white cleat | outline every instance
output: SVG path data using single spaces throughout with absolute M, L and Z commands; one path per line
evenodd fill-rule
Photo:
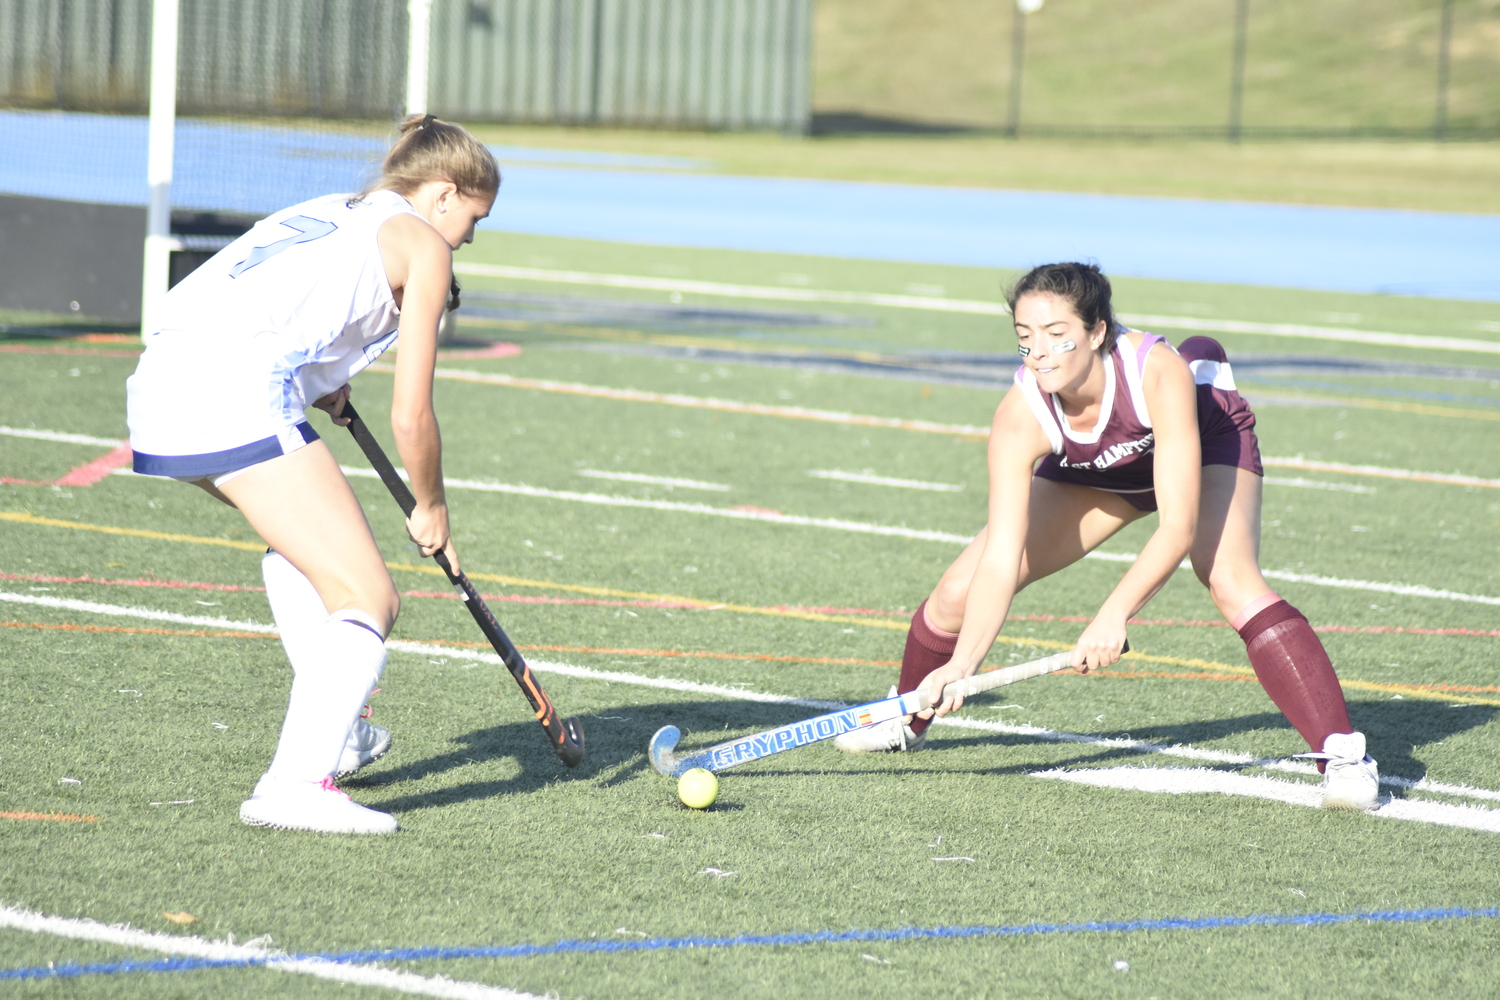
M 905 752 L 922 750 L 925 746 L 925 732 L 921 734 L 915 733 L 901 716 L 875 725 L 845 732 L 834 739 L 834 745 L 838 750 L 849 753 Z M 894 685 L 887 697 L 895 697 L 898 693 Z
M 331 775 L 320 782 L 279 780 L 268 775 L 259 780 L 252 797 L 241 804 L 240 819 L 247 825 L 289 830 L 302 830 L 324 833 L 365 834 L 385 834 L 395 832 L 398 825 L 395 817 L 357 804 L 335 786 Z
M 341 779 L 352 775 L 387 754 L 392 746 L 392 736 L 388 730 L 372 724 L 362 717 L 355 720 L 334 774 L 335 779 Z
M 1303 754 L 1298 756 L 1325 761 L 1322 809 L 1341 811 L 1373 811 L 1379 806 L 1379 781 L 1376 761 L 1366 754 L 1365 734 L 1356 732 L 1345 734 L 1332 734 L 1327 737 L 1321 752 Z

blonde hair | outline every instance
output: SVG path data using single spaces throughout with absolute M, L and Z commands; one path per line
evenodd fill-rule
M 431 114 L 409 116 L 398 125 L 398 136 L 383 161 L 380 176 L 361 193 L 361 197 L 378 190 L 391 190 L 406 197 L 428 181 L 450 181 L 462 196 L 494 197 L 501 183 L 500 171 L 492 154 L 477 138 L 460 126 L 441 121 Z

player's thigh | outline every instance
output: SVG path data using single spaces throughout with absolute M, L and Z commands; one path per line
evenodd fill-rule
M 1213 600 L 1228 620 L 1249 602 L 1270 592 L 1258 566 L 1262 492 L 1262 478 L 1249 471 L 1225 465 L 1210 465 L 1203 468 L 1197 533 L 1190 551 L 1194 572 L 1209 589 Z
M 267 543 L 307 576 L 330 612 L 355 607 L 385 622 L 387 630 L 394 621 L 400 601 L 358 500 L 324 441 L 315 441 L 297 450 L 256 466 L 219 487 Z
M 1119 496 L 1099 490 L 1033 477 L 1031 489 L 1028 530 L 1017 589 L 1070 565 L 1113 535 L 1125 525 L 1146 515 Z M 963 619 L 969 587 L 981 558 L 989 527 L 985 527 L 946 570 L 928 599 L 927 614 L 934 626 L 949 631 L 958 631 Z
M 1126 525 L 1146 516 L 1147 512 L 1140 510 L 1118 495 L 1101 490 L 1034 477 L 1032 481 L 1028 525 L 1019 583 L 1022 588 L 1070 565 L 1106 541 Z

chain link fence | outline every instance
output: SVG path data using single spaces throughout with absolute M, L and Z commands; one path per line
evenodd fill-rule
M 814 131 L 935 131 L 1044 136 L 1234 139 L 1500 139 L 1500 0 L 1159 0 L 1135 4 L 1099 0 L 818 0 Z
M 810 110 L 811 0 L 437 0 L 434 9 L 428 108 L 456 120 L 806 131 Z M 406 0 L 181 0 L 178 109 L 182 115 L 235 115 L 390 120 L 402 113 L 405 91 L 408 25 Z M 7 107 L 140 114 L 146 112 L 149 87 L 151 0 L 0 0 L 0 103 Z

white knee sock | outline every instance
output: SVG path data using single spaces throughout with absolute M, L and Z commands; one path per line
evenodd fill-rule
M 344 610 L 326 619 L 300 647 L 286 716 L 277 749 L 266 776 L 280 780 L 317 782 L 334 773 L 355 719 L 385 665 L 386 652 L 377 622 L 358 610 Z
M 270 551 L 263 557 L 262 568 L 267 597 L 285 649 L 295 674 L 304 663 L 311 662 L 311 647 L 321 626 L 328 621 L 329 613 L 310 581 L 278 552 Z

